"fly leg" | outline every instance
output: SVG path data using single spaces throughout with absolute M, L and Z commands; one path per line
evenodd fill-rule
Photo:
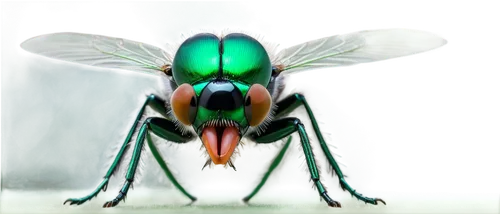
M 130 141 L 145 110 L 146 106 L 150 106 L 156 111 L 166 116 L 165 102 L 154 95 L 149 95 L 144 103 L 141 108 L 128 134 L 119 151 L 110 167 L 104 177 L 102 181 L 93 192 L 86 196 L 81 198 L 69 198 L 62 204 L 66 204 L 68 201 L 71 205 L 75 204 L 78 205 L 82 204 L 91 199 L 97 196 L 100 191 L 106 191 L 110 177 L 113 175 L 117 168 L 117 167 L 121 161 L 126 149 L 128 146 Z
M 376 205 L 380 202 L 386 205 L 385 201 L 379 198 L 372 198 L 366 197 L 361 194 L 357 192 L 346 182 L 345 177 L 342 172 L 338 164 L 331 153 L 322 135 L 316 120 L 313 113 L 308 104 L 304 96 L 300 94 L 296 93 L 277 103 L 278 108 L 275 113 L 276 117 L 280 117 L 292 111 L 301 105 L 304 106 L 310 119 L 316 136 L 320 144 L 321 148 L 334 172 L 338 175 L 339 181 L 341 187 L 344 191 L 348 191 L 351 195 L 364 202 Z
M 286 137 L 296 132 L 299 134 L 301 143 L 305 156 L 308 168 L 311 175 L 311 179 L 315 185 L 318 191 L 320 196 L 326 201 L 329 206 L 334 207 L 341 207 L 340 203 L 331 199 L 328 195 L 326 190 L 322 183 L 321 183 L 319 174 L 314 157 L 310 142 L 304 126 L 298 118 L 284 118 L 275 120 L 270 123 L 268 128 L 258 136 L 256 133 L 251 133 L 250 136 L 255 142 L 260 143 L 271 143 L 277 141 Z
M 137 167 L 140 160 L 141 153 L 143 149 L 145 139 L 148 138 L 148 145 L 152 145 L 151 149 L 154 156 L 162 168 L 165 172 L 167 176 L 180 191 L 195 202 L 196 198 L 186 192 L 182 186 L 177 182 L 161 157 L 158 151 L 150 139 L 149 132 L 150 131 L 162 138 L 172 142 L 181 143 L 185 143 L 193 139 L 192 134 L 188 133 L 183 134 L 181 131 L 177 130 L 175 125 L 172 121 L 162 118 L 152 117 L 147 119 L 142 125 L 139 131 L 135 146 L 129 166 L 126 176 L 126 180 L 122 188 L 119 192 L 118 196 L 114 199 L 105 203 L 102 207 L 114 207 L 121 201 L 125 199 L 127 193 L 134 180 Z
M 177 142 L 186 142 L 192 139 L 188 136 L 182 135 L 176 131 L 175 125 L 170 121 L 158 118 L 154 118 L 155 122 L 151 124 L 151 129 L 153 133 L 162 138 L 165 139 L 179 138 Z M 151 152 L 164 172 L 165 174 L 178 190 L 182 192 L 186 196 L 194 202 L 197 198 L 188 193 L 178 182 L 166 164 L 166 163 L 158 150 L 156 146 L 153 142 L 149 133 L 146 137 Z
M 267 172 L 264 175 L 260 182 L 250 194 L 244 198 L 243 199 L 243 200 L 246 204 L 252 197 L 256 195 L 261 188 L 265 183 L 271 174 L 278 165 L 279 165 L 283 158 L 287 150 L 288 149 L 292 139 L 291 135 L 285 144 L 273 161 L 269 167 Z

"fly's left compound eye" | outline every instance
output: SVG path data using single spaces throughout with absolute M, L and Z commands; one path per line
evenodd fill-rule
M 196 116 L 198 103 L 195 92 L 192 86 L 186 83 L 179 86 L 173 93 L 171 97 L 171 104 L 172 110 L 176 118 L 182 123 L 186 125 L 191 125 L 194 121 Z
M 245 107 L 245 115 L 250 126 L 256 126 L 262 123 L 266 118 L 270 111 L 272 102 L 271 97 L 267 89 L 263 86 L 259 84 L 255 84 L 250 87 L 247 93 L 244 103 Z

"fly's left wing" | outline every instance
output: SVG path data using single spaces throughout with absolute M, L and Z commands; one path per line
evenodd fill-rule
M 278 62 L 283 63 L 277 67 L 281 73 L 291 73 L 308 70 L 316 68 L 344 66 L 383 60 L 424 52 L 444 45 L 448 42 L 440 37 L 426 32 L 414 30 L 402 29 L 387 29 L 383 30 L 362 31 L 353 33 L 322 38 L 294 46 L 283 50 L 278 53 Z
M 121 36 L 102 33 L 80 32 L 48 32 L 46 33 L 36 34 L 20 41 L 17 45 L 19 49 L 28 54 L 32 54 L 55 60 L 99 68 L 128 71 L 160 77 L 160 86 L 166 94 L 170 94 L 175 83 L 166 78 L 164 74 L 166 68 L 172 65 L 173 58 L 172 54 L 163 49 L 158 45 Z M 113 163 L 117 163 L 122 172 L 121 181 L 122 186 L 126 181 L 127 170 L 134 154 L 133 149 L 136 144 L 138 129 L 133 127 L 139 126 L 144 122 L 144 118 L 150 116 L 157 116 L 162 117 L 161 112 L 156 112 L 149 108 L 146 108 L 146 112 L 141 113 L 142 107 L 146 101 L 146 97 L 152 93 L 148 91 L 146 94 L 141 95 L 139 106 L 136 112 L 132 114 L 132 119 L 117 145 L 112 147 L 114 151 L 107 156 L 111 159 L 106 165 L 108 167 L 107 174 Z M 132 186 L 140 182 L 147 154 L 143 148 L 143 152 L 139 154 L 139 163 L 136 170 L 133 175 L 134 179 Z M 169 142 L 157 141 L 157 145 L 163 146 Z M 113 176 L 119 170 L 114 170 L 110 172 Z M 127 144 L 125 142 L 130 136 L 130 140 Z M 123 156 L 119 155 L 123 151 Z
M 52 58 L 94 66 L 108 68 L 115 68 L 141 72 L 158 75 L 171 65 L 172 57 L 160 48 L 150 45 L 125 39 L 90 34 L 74 33 L 56 33 L 38 36 L 27 40 L 21 44 L 22 48 L 30 52 Z

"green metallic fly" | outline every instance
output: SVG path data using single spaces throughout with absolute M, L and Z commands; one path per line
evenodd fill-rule
M 341 207 L 340 203 L 330 198 L 321 181 L 309 138 L 304 125 L 299 118 L 286 116 L 298 107 L 303 106 L 314 129 L 314 133 L 329 164 L 338 177 L 341 188 L 363 202 L 372 204 L 385 203 L 382 199 L 366 197 L 356 191 L 347 183 L 343 174 L 323 137 L 313 113 L 304 96 L 298 93 L 292 94 L 281 98 L 285 75 L 318 68 L 352 65 L 388 59 L 427 51 L 446 44 L 446 40 L 426 32 L 400 29 L 364 31 L 322 38 L 287 48 L 276 53 L 251 36 L 241 33 L 230 33 L 220 36 L 208 33 L 197 34 L 184 41 L 172 56 L 160 48 L 146 44 L 119 38 L 77 33 L 57 33 L 38 36 L 21 43 L 21 47 L 28 51 L 53 58 L 101 67 L 139 71 L 160 76 L 171 91 L 163 95 L 170 99 L 164 100 L 153 94 L 148 96 L 104 179 L 93 192 L 84 197 L 67 199 L 64 203 L 80 205 L 96 196 L 101 190 L 106 191 L 110 177 L 115 173 L 133 136 L 137 136 L 136 141 L 126 175 L 126 180 L 117 197 L 105 203 L 102 207 L 113 207 L 123 200 L 133 182 L 145 141 L 167 177 L 182 193 L 193 201 L 197 199 L 181 186 L 169 169 L 150 136 L 152 133 L 172 143 L 186 143 L 200 138 L 209 156 L 205 166 L 212 164 L 228 165 L 234 168 L 232 156 L 241 139 L 246 138 L 258 144 L 267 144 L 287 139 L 284 146 L 271 164 L 267 172 L 258 185 L 243 201 L 248 202 L 262 187 L 270 174 L 280 162 L 290 144 L 292 133 L 298 133 L 311 178 L 321 197 L 332 207 Z M 141 119 L 147 106 L 160 113 L 163 117 L 150 117 Z

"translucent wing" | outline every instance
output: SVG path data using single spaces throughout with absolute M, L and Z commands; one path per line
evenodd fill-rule
M 446 44 L 446 40 L 433 34 L 421 31 L 402 29 L 388 29 L 384 30 L 363 31 L 342 35 L 338 35 L 315 40 L 285 49 L 278 53 L 278 59 L 282 64 L 281 70 L 285 73 L 289 73 L 307 70 L 315 68 L 328 67 L 344 66 L 383 60 L 414 54 L 437 48 Z
M 166 52 L 159 48 L 154 46 L 129 40 L 98 35 L 75 33 L 55 33 L 38 36 L 27 40 L 21 44 L 22 48 L 30 52 L 57 59 L 85 64 L 88 65 L 109 68 L 116 68 L 144 72 L 150 74 L 158 74 L 171 64 L 172 59 Z

